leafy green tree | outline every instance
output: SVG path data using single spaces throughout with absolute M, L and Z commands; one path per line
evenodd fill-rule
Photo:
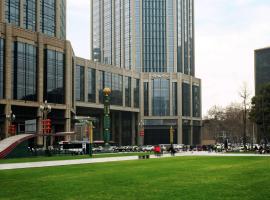
M 267 85 L 262 86 L 258 94 L 252 98 L 252 100 L 251 105 L 252 103 L 251 111 L 249 115 L 250 119 L 255 123 L 258 125 L 258 141 L 265 140 L 265 144 L 270 137 L 270 84 L 265 84 Z

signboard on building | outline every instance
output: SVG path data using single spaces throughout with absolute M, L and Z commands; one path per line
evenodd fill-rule
M 36 119 L 32 119 L 34 120 L 26 120 L 25 123 L 25 133 L 36 133 L 37 129 L 36 131 L 36 126 L 37 122 L 36 124 Z

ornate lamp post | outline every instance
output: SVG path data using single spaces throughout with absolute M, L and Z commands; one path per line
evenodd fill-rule
M 52 112 L 51 111 L 51 107 L 52 106 L 48 105 L 47 100 L 45 100 L 43 105 L 39 105 L 41 106 L 39 108 L 42 114 L 42 125 L 44 125 L 43 122 L 44 124 L 45 120 L 47 120 L 48 113 Z M 44 139 L 45 135 L 44 137 L 44 128 L 43 126 L 42 130 L 44 145 L 44 147 L 47 149 L 48 148 L 46 142 L 47 144 L 47 136 L 44 141 Z
M 110 99 L 111 89 L 109 88 L 104 88 L 103 92 L 104 96 L 104 123 L 103 134 L 105 146 L 107 146 L 109 145 L 110 135 Z
M 16 130 L 15 128 L 15 124 L 13 127 L 12 123 L 16 118 L 15 114 L 12 113 L 12 110 L 10 110 L 10 114 L 7 114 L 6 117 L 8 121 L 8 130 L 9 134 L 15 134 Z
M 140 120 L 138 124 L 140 131 L 139 129 L 140 141 L 141 139 L 140 145 L 143 145 L 144 129 L 144 121 L 142 120 Z

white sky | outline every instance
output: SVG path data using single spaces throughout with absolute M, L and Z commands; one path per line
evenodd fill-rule
M 263 47 L 270 46 L 270 0 L 195 0 L 195 46 L 196 52 L 195 56 L 196 64 L 196 77 L 202 78 L 202 105 L 203 115 L 205 115 L 208 109 L 215 105 L 225 106 L 233 102 L 237 102 L 241 101 L 238 94 L 245 81 L 251 93 L 254 94 L 254 50 Z M 89 59 L 90 55 L 90 0 L 67 0 L 67 39 L 71 41 L 76 55 L 77 56 Z

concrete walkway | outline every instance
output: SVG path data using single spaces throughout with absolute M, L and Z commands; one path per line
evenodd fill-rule
M 101 163 L 108 162 L 124 161 L 133 160 L 137 160 L 139 156 L 123 156 L 121 157 L 117 157 L 97 158 L 77 159 L 73 160 L 50 161 L 33 162 L 21 163 L 4 164 L 0 164 L 0 170 L 16 169 L 31 168 L 45 167 L 60 166 L 70 165 L 83 164 Z M 180 153 L 176 153 L 175 156 L 229 156 L 227 157 L 234 156 L 240 156 L 261 157 L 270 157 L 270 155 L 268 154 L 244 154 L 238 153 L 234 154 L 224 153 L 218 153 L 198 152 L 182 152 Z M 171 156 L 170 154 L 165 154 L 160 157 L 157 158 L 156 156 L 152 155 L 150 156 L 151 160 L 152 158 L 159 159 L 168 157 L 172 157 Z

